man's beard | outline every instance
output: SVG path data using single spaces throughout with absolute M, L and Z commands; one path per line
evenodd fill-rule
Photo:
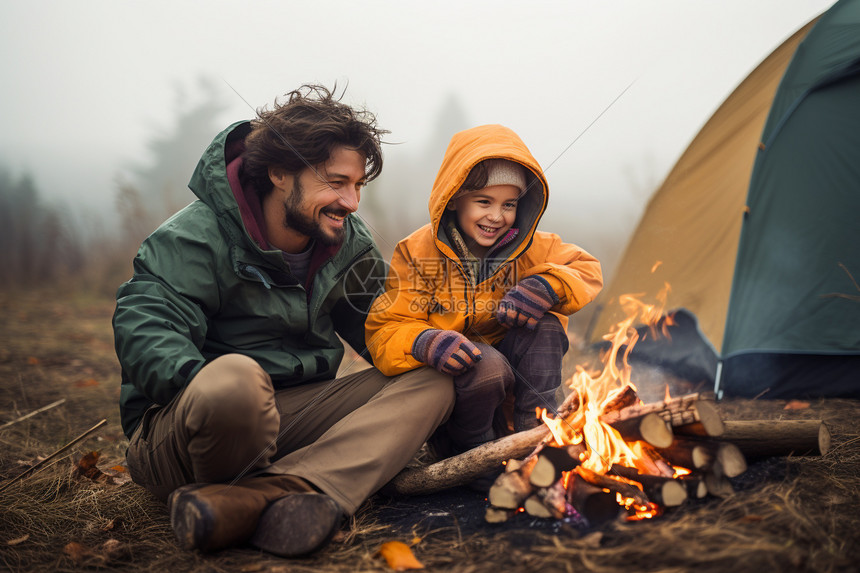
M 304 191 L 296 175 L 290 195 L 284 202 L 285 212 L 284 226 L 307 236 L 324 246 L 336 246 L 342 244 L 345 236 L 345 226 L 339 229 L 335 229 L 332 233 L 328 233 L 322 228 L 321 224 L 302 212 L 301 208 L 304 197 Z M 322 213 L 329 211 L 339 216 L 347 216 L 347 211 L 323 208 Z

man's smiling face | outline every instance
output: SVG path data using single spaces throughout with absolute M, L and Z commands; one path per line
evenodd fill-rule
M 357 210 L 360 197 L 360 191 L 365 182 L 365 157 L 356 151 L 345 147 L 336 147 L 328 161 L 312 169 L 306 168 L 292 178 L 292 184 L 288 192 L 285 188 L 276 186 L 276 191 L 282 192 L 284 209 L 284 228 L 293 234 L 299 234 L 327 246 L 337 245 L 343 242 L 345 231 L 345 216 Z

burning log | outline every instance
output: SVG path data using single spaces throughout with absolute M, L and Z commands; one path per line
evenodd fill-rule
M 614 493 L 620 494 L 623 498 L 633 500 L 633 504 L 637 506 L 647 506 L 650 501 L 644 492 L 632 485 L 592 471 L 581 466 L 573 470 L 583 479 L 590 484 L 603 489 L 607 489 Z
M 667 447 L 672 444 L 673 434 L 671 426 L 660 416 L 653 411 L 639 415 L 618 419 L 610 424 L 627 442 L 644 441 L 656 447 Z
M 603 413 L 617 411 L 627 407 L 635 405 L 639 400 L 637 393 L 631 385 L 625 385 L 621 391 L 608 402 L 606 404 L 603 409 Z
M 716 407 L 712 402 L 701 399 L 699 393 L 694 393 L 677 398 L 649 404 L 638 404 L 613 412 L 606 413 L 601 416 L 601 420 L 613 426 L 619 421 L 644 415 L 648 413 L 655 413 L 668 422 L 677 433 L 690 435 L 719 436 L 724 432 L 723 422 Z
M 636 459 L 634 463 L 638 471 L 643 474 L 666 477 L 670 478 L 674 476 L 675 471 L 667 460 L 666 461 L 658 450 L 644 442 L 640 442 L 640 448 L 643 455 Z
M 725 432 L 722 439 L 735 444 L 744 455 L 751 457 L 781 456 L 794 455 L 800 456 L 811 455 L 824 455 L 829 451 L 831 440 L 830 431 L 821 420 L 757 420 L 753 421 L 725 421 Z
M 543 425 L 527 431 L 516 433 L 478 447 L 461 454 L 424 467 L 405 470 L 396 476 L 385 488 L 387 492 L 403 495 L 420 495 L 466 484 L 494 469 L 498 468 L 504 460 L 519 459 L 534 452 L 536 447 L 553 439 L 547 426 Z M 698 417 L 705 428 L 712 432 L 722 432 L 723 424 L 715 408 L 709 410 L 708 402 L 700 399 L 698 393 L 649 405 L 638 405 L 628 406 L 601 416 L 601 420 L 611 423 L 639 417 L 651 412 L 658 413 L 665 421 L 666 417 L 662 412 L 683 411 L 693 412 L 686 419 Z M 559 408 L 559 417 L 567 417 L 578 401 L 578 393 L 573 391 Z M 676 417 L 681 421 L 685 416 Z M 716 415 L 716 421 L 711 415 Z
M 560 479 L 563 472 L 569 471 L 580 465 L 580 455 L 586 452 L 586 447 L 581 443 L 564 447 L 553 447 L 547 446 L 542 448 L 529 477 L 531 484 L 537 487 L 549 487 Z
M 568 486 L 568 497 L 573 508 L 589 521 L 591 525 L 596 526 L 616 518 L 621 514 L 623 510 L 616 500 L 616 494 L 602 488 L 590 484 L 579 475 L 574 472 Z
M 636 469 L 623 466 L 612 466 L 610 473 L 641 484 L 644 492 L 650 501 L 665 507 L 673 507 L 681 505 L 688 497 L 687 489 L 680 481 L 674 478 L 641 474 Z

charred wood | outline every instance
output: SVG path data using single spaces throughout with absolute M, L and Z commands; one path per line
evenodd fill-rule
M 682 504 L 689 497 L 685 486 L 678 480 L 674 478 L 649 475 L 640 473 L 634 468 L 622 466 L 612 466 L 610 473 L 641 484 L 644 492 L 649 500 L 664 507 L 674 507 Z
M 619 410 L 636 404 L 639 400 L 635 390 L 628 384 L 615 396 L 603 406 L 603 412 L 606 413 Z
M 568 485 L 568 498 L 573 508 L 584 517 L 585 517 L 592 526 L 597 526 L 617 518 L 623 511 L 622 507 L 618 504 L 615 493 L 589 483 L 578 474 L 574 472 Z
M 619 494 L 624 498 L 633 500 L 634 505 L 639 506 L 647 506 L 650 500 L 642 490 L 630 484 L 595 472 L 581 466 L 573 471 L 587 482 L 597 487 L 610 490 L 611 492 Z

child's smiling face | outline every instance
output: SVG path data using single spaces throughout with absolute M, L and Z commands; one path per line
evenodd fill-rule
M 511 229 L 515 220 L 517 204 L 520 194 L 519 190 L 515 185 L 504 184 L 491 186 L 468 193 L 449 202 L 447 208 L 456 212 L 457 219 L 460 229 L 465 235 L 469 247 L 476 256 L 483 257 L 490 248 Z

